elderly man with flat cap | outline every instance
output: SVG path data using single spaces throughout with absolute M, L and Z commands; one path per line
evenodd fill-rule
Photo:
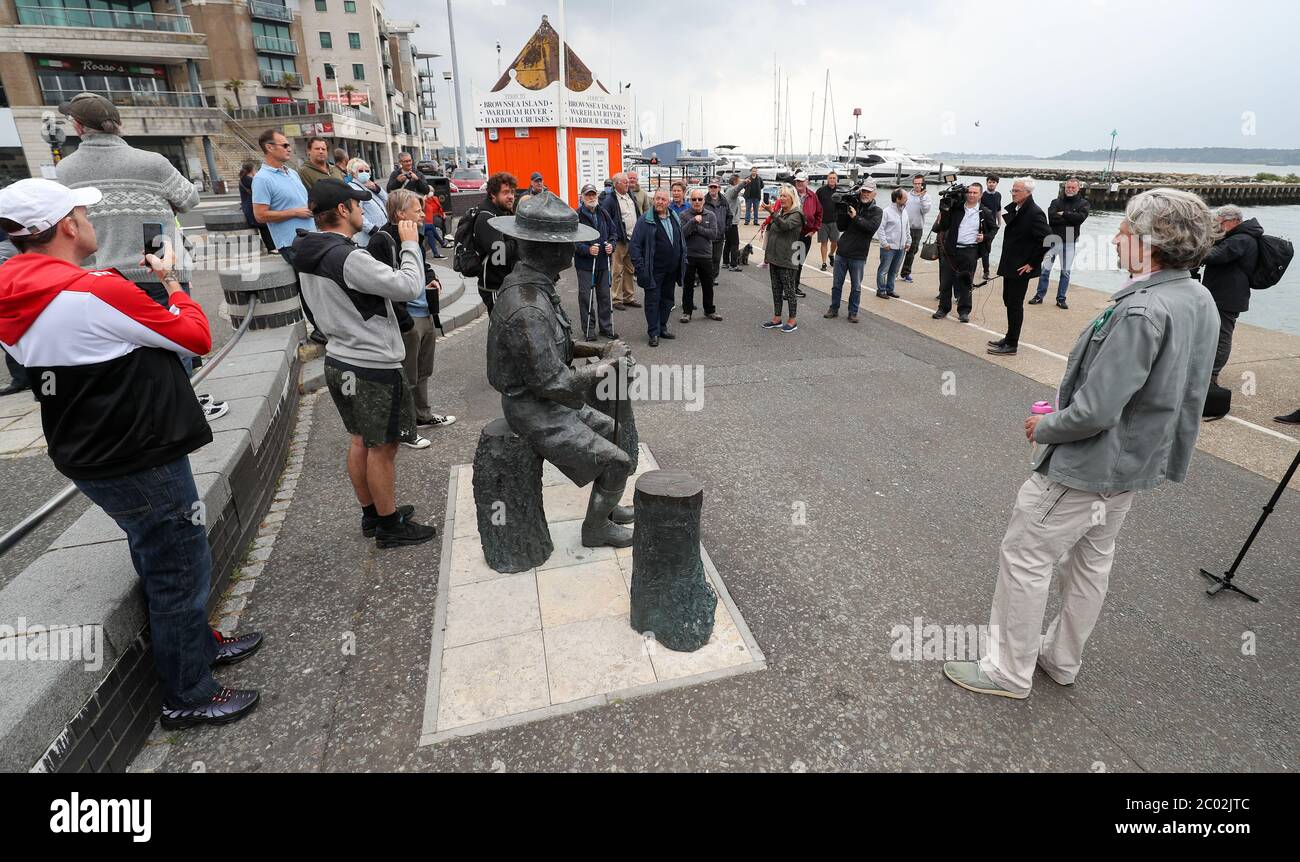
M 579 222 L 578 214 L 553 193 L 545 191 L 522 202 L 514 215 L 493 217 L 490 225 L 518 243 L 518 263 L 502 283 L 488 327 L 487 373 L 490 384 L 502 394 L 503 414 L 511 429 L 579 486 L 594 484 L 581 532 L 584 547 L 629 547 L 632 543 L 632 508 L 618 505 L 631 470 L 630 456 L 618 445 L 614 420 L 589 406 L 586 397 L 597 381 L 610 373 L 630 352 L 620 339 L 598 345 L 572 340 L 572 324 L 564 311 L 555 286 L 562 272 L 573 264 L 575 242 L 591 243 L 600 236 L 596 230 Z M 576 357 L 600 357 L 598 362 L 575 368 L 570 364 Z

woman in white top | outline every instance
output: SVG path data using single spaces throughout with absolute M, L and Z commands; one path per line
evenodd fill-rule
M 359 247 L 367 247 L 370 234 L 384 225 L 387 221 L 386 207 L 387 195 L 382 186 L 371 178 L 370 167 L 366 161 L 359 158 L 353 158 L 347 164 L 348 180 L 349 186 L 371 192 L 372 199 L 360 202 L 363 214 L 363 229 L 352 238 Z

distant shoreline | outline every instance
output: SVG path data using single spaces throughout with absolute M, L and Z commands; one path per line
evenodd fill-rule
M 1163 163 L 1267 165 L 1284 166 L 1300 164 L 1300 149 L 1237 148 L 1209 147 L 1205 148 L 1150 148 L 1120 149 L 1116 154 L 1116 161 L 1128 163 Z M 1111 155 L 1108 150 L 1071 150 L 1061 154 L 1044 157 L 1021 154 L 968 153 L 936 152 L 932 156 L 937 159 L 962 161 L 981 160 L 1042 161 L 1107 161 Z

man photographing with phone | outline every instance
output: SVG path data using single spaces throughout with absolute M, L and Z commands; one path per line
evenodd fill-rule
M 103 200 L 96 187 L 72 189 L 47 179 L 23 179 L 0 191 L 0 222 L 21 253 L 0 267 L 0 343 L 27 369 L 35 385 L 48 452 L 55 466 L 123 529 L 146 596 L 155 664 L 165 695 L 161 721 L 166 728 L 235 721 L 257 706 L 257 691 L 224 689 L 212 678 L 211 665 L 239 661 L 261 646 L 260 634 L 229 638 L 208 628 L 206 606 L 211 584 L 211 556 L 188 456 L 213 438 L 178 356 L 202 355 L 212 347 L 209 326 L 201 307 L 187 296 L 173 269 L 175 258 L 169 243 L 160 256 L 136 254 L 132 261 L 167 291 L 167 306 L 155 301 L 114 270 L 83 270 L 79 263 L 97 252 L 97 233 L 86 211 Z

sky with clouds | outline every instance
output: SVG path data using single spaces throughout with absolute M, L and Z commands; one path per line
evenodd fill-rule
M 871 3 L 846 0 L 650 0 L 570 0 L 564 5 L 568 43 L 609 89 L 631 82 L 646 145 L 682 137 L 690 109 L 690 146 L 733 143 L 752 153 L 773 150 L 773 62 L 789 82 L 790 136 L 795 150 L 820 149 L 824 79 L 829 68 L 834 112 L 825 122 L 825 149 L 833 148 L 832 127 L 842 139 L 852 131 L 852 108 L 862 107 L 862 135 L 892 138 L 910 150 L 1054 155 L 1072 148 L 1106 148 L 1113 128 L 1121 147 L 1300 147 L 1300 65 L 1293 39 L 1295 6 L 1275 0 L 1237 0 L 1231 3 L 1190 0 L 1015 0 Z M 558 30 L 559 0 L 452 0 L 467 138 L 474 124 L 470 88 L 487 89 L 497 78 L 498 58 L 505 69 L 546 14 Z M 444 54 L 432 63 L 437 74 L 450 69 L 446 0 L 386 0 L 388 19 L 417 21 L 419 50 Z M 443 141 L 454 141 L 454 108 L 441 78 L 437 83 Z

